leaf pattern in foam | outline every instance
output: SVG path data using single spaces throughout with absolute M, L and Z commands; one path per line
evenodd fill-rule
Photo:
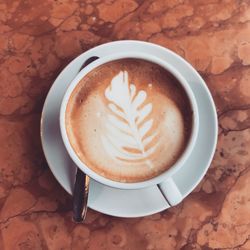
M 155 139 L 158 133 L 152 133 L 153 119 L 148 119 L 154 106 L 150 103 L 147 103 L 147 92 L 143 90 L 136 91 L 136 87 L 133 83 L 129 84 L 127 71 L 120 71 L 112 80 L 110 84 L 105 91 L 105 96 L 109 102 L 108 106 L 110 113 L 107 117 L 106 123 L 105 125 L 107 129 L 107 134 L 102 136 L 101 140 L 106 151 L 112 157 L 122 161 L 136 162 L 140 161 L 140 162 L 144 161 L 147 166 L 152 167 L 150 160 L 150 156 L 155 150 L 158 144 Z

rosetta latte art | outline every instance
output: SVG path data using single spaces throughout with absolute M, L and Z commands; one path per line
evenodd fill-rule
M 157 142 L 154 143 L 157 133 L 152 131 L 151 132 L 154 120 L 149 118 L 153 108 L 152 103 L 147 103 L 147 95 L 146 91 L 142 90 L 137 91 L 136 86 L 133 84 L 128 82 L 128 71 L 121 71 L 111 80 L 111 84 L 105 89 L 105 97 L 109 100 L 108 107 L 111 113 L 107 115 L 105 127 L 106 126 L 107 133 L 101 136 L 101 140 L 106 151 L 110 156 L 119 160 L 122 161 L 138 163 L 143 162 L 151 168 L 154 166 L 150 161 L 150 155 L 157 149 Z
M 167 71 L 156 64 L 139 59 L 126 58 L 106 63 L 89 72 L 78 84 L 72 93 L 67 106 L 67 111 L 65 115 L 67 132 L 72 147 L 80 160 L 88 167 L 99 175 L 111 180 L 127 183 L 133 183 L 148 180 L 163 173 L 175 163 L 185 149 L 188 142 L 192 124 L 192 113 L 188 97 L 178 81 Z

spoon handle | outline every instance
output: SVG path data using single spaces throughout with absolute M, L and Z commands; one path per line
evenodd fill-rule
M 78 168 L 77 171 L 75 183 L 74 187 L 73 198 L 73 220 L 78 223 L 83 221 L 85 219 L 87 210 L 87 205 L 89 189 L 89 177 Z

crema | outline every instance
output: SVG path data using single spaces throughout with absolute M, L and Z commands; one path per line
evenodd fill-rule
M 69 100 L 66 111 L 66 129 L 71 145 L 79 158 L 83 163 L 98 174 L 115 181 L 122 182 L 138 182 L 147 180 L 161 174 L 172 166 L 179 158 L 187 146 L 192 128 L 192 109 L 185 91 L 176 78 L 165 69 L 158 65 L 144 60 L 131 58 L 118 60 L 107 63 L 96 68 L 82 78 L 73 91 Z

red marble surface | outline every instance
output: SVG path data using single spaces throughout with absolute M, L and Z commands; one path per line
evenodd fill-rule
M 250 249 L 250 57 L 250 0 L 144 0 L 88 0 L 84 1 L 56 0 L 32 0 L 17 1 L 0 0 L 0 194 L 0 250 L 70 249 L 111 250 L 121 249 L 125 250 L 212 249 Z M 201 74 L 206 81 L 216 102 L 219 119 L 219 139 L 215 157 L 207 175 L 193 193 L 179 205 L 168 210 L 151 216 L 135 219 L 123 219 L 110 217 L 90 210 L 85 225 L 75 225 L 71 220 L 71 199 L 55 180 L 48 168 L 41 149 L 39 134 L 39 121 L 44 100 L 53 81 L 63 67 L 76 56 L 94 46 L 105 42 L 120 39 L 137 39 L 157 43 L 173 50 L 188 60 Z

